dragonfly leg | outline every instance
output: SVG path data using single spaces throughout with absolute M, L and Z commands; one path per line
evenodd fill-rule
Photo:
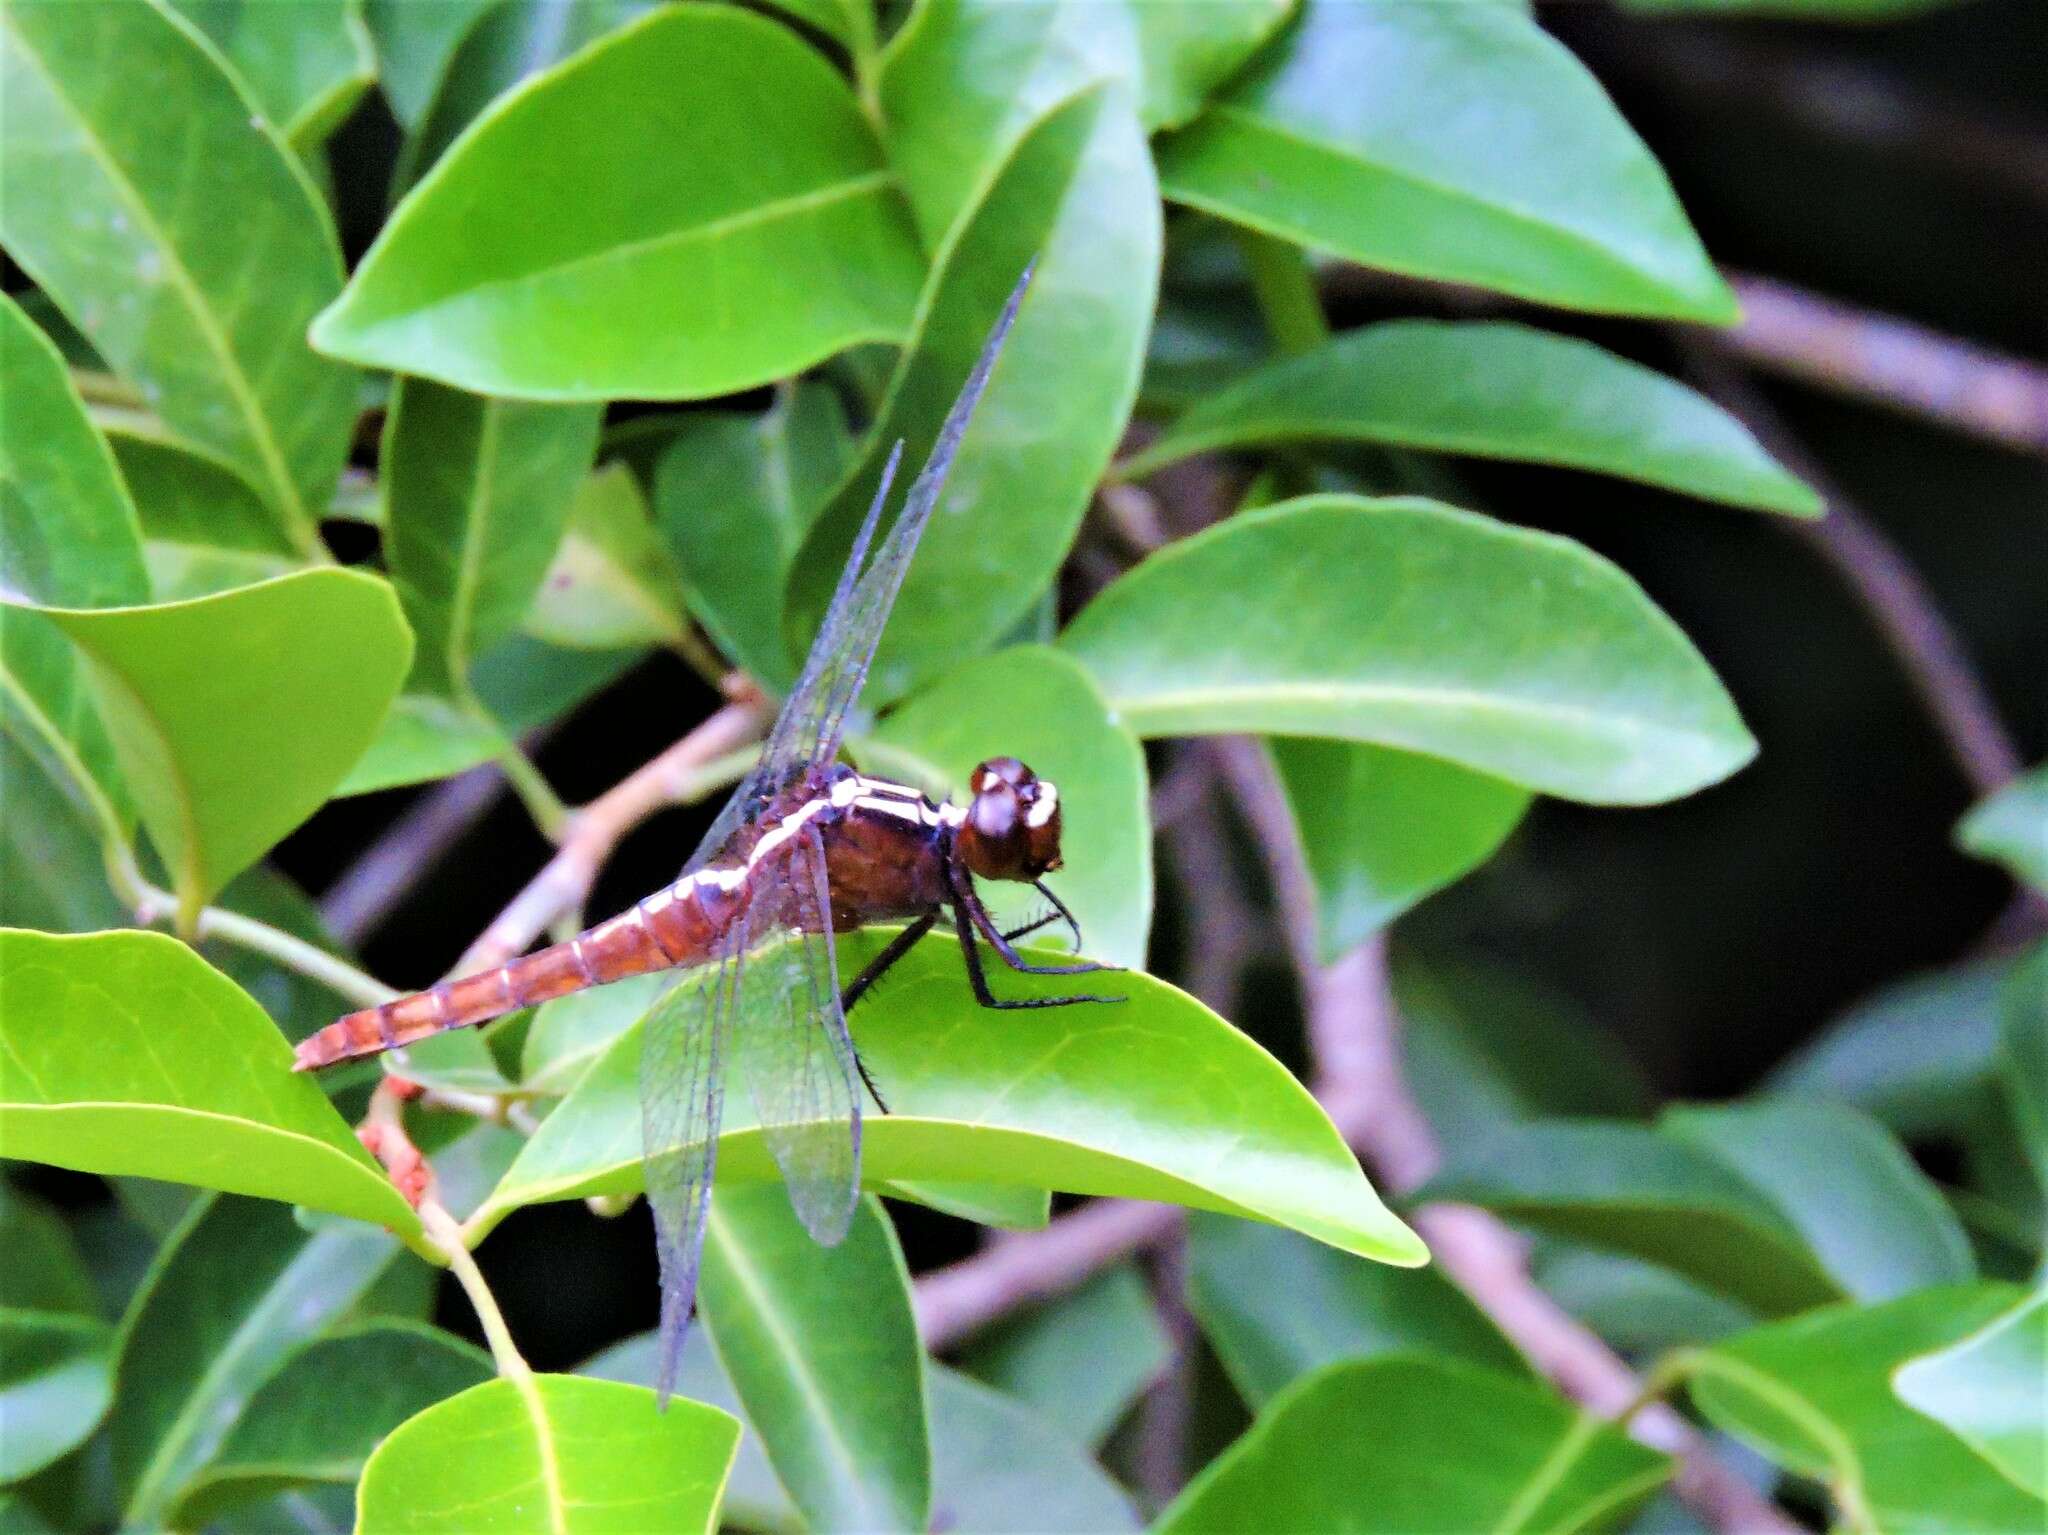
M 1060 919 L 1057 913 L 1048 912 L 1034 920 L 1004 931 L 1002 937 L 1012 942 L 1052 924 Z
M 1018 999 L 997 999 L 990 989 L 980 953 L 975 941 L 976 925 L 969 915 L 970 903 L 978 911 L 979 905 L 970 892 L 961 893 L 956 883 L 953 919 L 970 985 L 977 1002 L 983 1007 L 999 1010 L 1032 1009 L 1095 1002 L 1109 1003 L 1122 1002 L 1125 998 L 1096 995 L 1083 995 Z M 985 912 L 980 912 L 981 922 L 988 923 Z
M 1073 947 L 1077 953 L 1084 948 L 1084 941 L 1077 919 L 1041 878 L 1032 882 L 1035 890 L 1050 903 L 1058 917 L 1066 923 L 1073 941 Z M 1017 935 L 1013 933 L 1005 933 L 1005 939 L 1012 939 Z
M 997 929 L 963 874 L 955 878 L 956 908 L 964 906 L 972 923 L 1009 967 L 1021 973 L 1048 975 L 1070 975 L 1092 973 L 1116 968 L 1098 962 L 1086 961 L 1062 965 L 1037 965 L 1025 960 L 1013 947 L 1007 936 Z
M 849 1015 L 857 1002 L 881 979 L 882 975 L 904 956 L 931 928 L 937 920 L 939 913 L 936 907 L 914 920 L 872 959 L 845 989 L 841 998 L 842 1012 Z

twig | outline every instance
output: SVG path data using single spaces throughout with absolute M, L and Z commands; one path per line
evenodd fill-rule
M 319 903 L 324 924 L 339 942 L 353 947 L 382 924 L 410 892 L 420 875 L 470 829 L 498 799 L 506 787 L 499 764 L 490 761 L 437 785 L 410 805 L 328 889 Z
M 1186 1484 L 1189 1431 L 1193 1410 L 1193 1353 L 1195 1326 L 1186 1302 L 1186 1226 L 1183 1218 L 1153 1249 L 1153 1294 L 1156 1311 L 1170 1343 L 1170 1357 L 1163 1371 L 1149 1386 L 1140 1405 L 1135 1463 L 1138 1483 L 1153 1509 L 1164 1509 Z
M 726 781 L 737 764 L 723 762 L 757 736 L 764 726 L 765 702 L 755 695 L 721 708 L 687 735 L 573 815 L 553 857 L 474 942 L 456 966 L 460 974 L 491 968 L 519 954 L 559 917 L 582 906 L 604 862 L 624 835 L 648 816 L 667 805 L 695 799 Z
M 1746 314 L 1742 324 L 1711 339 L 1752 364 L 1924 417 L 2021 451 L 2048 456 L 2048 369 L 1899 319 L 1862 310 L 1759 275 L 1729 274 Z
M 2021 758 L 1955 634 L 1918 572 L 1817 464 L 1758 391 L 1726 359 L 1688 339 L 1682 343 L 1690 369 L 1709 392 L 1747 424 L 1766 448 L 1818 490 L 1827 506 L 1825 518 L 1785 524 L 1842 577 L 1878 627 L 1934 721 L 1963 775 L 1980 797 L 2008 783 L 2020 770 Z

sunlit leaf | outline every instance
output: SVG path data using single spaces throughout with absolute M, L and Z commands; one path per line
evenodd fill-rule
M 252 129 L 249 104 L 195 31 L 169 11 L 137 0 L 107 0 L 92 5 L 10 5 L 0 20 L 0 88 L 8 153 L 0 189 L 0 241 L 172 428 L 220 453 L 260 487 L 288 536 L 303 550 L 318 549 L 316 523 L 342 463 L 355 407 L 355 378 L 308 350 L 305 326 L 341 285 L 336 237 L 310 185 L 285 146 L 261 120 Z
M 801 1226 L 783 1189 L 768 1185 L 724 1192 L 710 1210 L 704 1247 L 700 1303 L 713 1342 L 776 1471 L 813 1532 L 925 1529 L 931 1496 L 931 1449 L 927 1441 L 923 1357 L 910 1304 L 908 1274 L 892 1228 L 875 1200 L 863 1201 L 844 1240 L 822 1250 Z
M 659 1530 L 677 1535 L 714 1530 L 720 1494 L 738 1441 L 740 1425 L 723 1411 L 680 1399 L 658 1413 L 651 1389 L 561 1375 L 538 1375 L 522 1381 L 498 1379 L 474 1387 L 413 1416 L 382 1441 L 365 1466 L 359 1493 L 359 1535 L 403 1531 L 471 1535 L 480 1530 L 558 1535 Z
M 611 464 L 585 479 L 574 495 L 561 541 L 523 622 L 526 632 L 551 643 L 572 648 L 612 649 L 678 642 L 686 628 L 679 577 L 669 553 L 651 523 L 647 503 L 632 472 L 622 464 Z
M 1893 1377 L 1896 1394 L 1911 1407 L 1945 1425 L 2019 1487 L 2048 1500 L 2048 1381 L 2048 1290 L 2038 1290 L 2024 1301 L 1950 1347 L 1909 1361 Z
M 1203 1470 L 1153 1527 L 1161 1535 L 1254 1530 L 1335 1530 L 1410 1535 L 1418 1531 L 1543 1531 L 1577 1529 L 1616 1521 L 1670 1475 L 1671 1462 L 1608 1425 L 1596 1425 L 1544 1386 L 1449 1360 L 1400 1356 L 1332 1365 L 1297 1382 L 1268 1405 L 1248 1433 Z
M 1397 320 L 1350 331 L 1309 352 L 1280 360 L 1203 399 L 1118 470 L 1127 477 L 1141 475 L 1191 454 L 1259 445 L 1325 440 L 1355 440 L 1442 452 L 1552 464 L 1611 474 L 1735 506 L 1817 517 L 1822 505 L 1813 490 L 1775 462 L 1740 422 L 1698 392 L 1583 341 L 1508 322 Z
M 322 349 L 365 365 L 391 367 L 484 393 L 567 400 L 711 397 L 782 377 L 856 341 L 897 339 L 905 330 L 922 270 L 912 236 L 855 99 L 823 59 L 778 24 L 731 7 L 680 5 L 618 31 L 491 107 L 403 203 L 312 335 Z M 531 174 L 539 162 L 576 168 L 571 179 Z
M 1255 228 L 1392 271 L 1469 283 L 1567 307 L 1726 322 L 1736 319 L 1735 301 L 1701 249 L 1659 166 L 1586 70 L 1517 5 L 1418 5 L 1397 0 L 1308 0 L 1298 23 L 1192 123 L 1159 146 L 1161 177 L 1166 196 Z
M 161 934 L 125 931 L 72 937 L 0 931 L 0 978 L 8 1003 L 0 1019 L 0 1135 L 9 1156 L 105 1174 L 130 1173 L 307 1205 L 419 1235 L 417 1218 L 312 1081 L 290 1071 L 290 1051 L 282 1036 L 250 999 L 185 946 Z
M 1598 803 L 1644 803 L 1673 798 L 1725 777 L 1753 756 L 1756 746 L 1705 661 L 1623 572 L 1579 545 L 1423 500 L 1311 496 L 1236 517 L 1154 554 L 1103 592 L 1068 625 L 1060 644 L 1091 672 L 1121 719 L 1142 736 L 1245 730 L 1345 738 L 1423 752 L 1545 792 Z

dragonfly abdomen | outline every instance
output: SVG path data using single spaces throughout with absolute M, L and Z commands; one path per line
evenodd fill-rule
M 302 1041 L 295 1049 L 294 1069 L 304 1071 L 404 1046 L 446 1030 L 483 1024 L 504 1014 L 589 987 L 655 971 L 703 964 L 738 903 L 738 886 L 720 871 L 706 870 L 682 880 L 573 938 L 487 970 L 450 980 L 383 1005 L 351 1013 Z

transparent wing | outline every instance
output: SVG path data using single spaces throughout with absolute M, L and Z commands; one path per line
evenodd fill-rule
M 815 829 L 805 829 L 769 871 L 778 911 L 764 931 L 757 894 L 749 955 L 733 1008 L 732 1050 L 750 1089 L 767 1142 L 784 1177 L 798 1218 L 815 1240 L 831 1246 L 845 1236 L 858 1196 L 861 1126 L 857 1065 L 841 1006 L 833 945 L 823 843 Z
M 721 943 L 718 959 L 682 974 L 643 1019 L 639 1076 L 646 1192 L 656 1229 L 661 1291 L 658 1396 L 664 1406 L 672 1389 L 694 1298 L 722 1114 L 724 1060 L 737 994 L 745 982 L 748 918 L 743 911 Z

